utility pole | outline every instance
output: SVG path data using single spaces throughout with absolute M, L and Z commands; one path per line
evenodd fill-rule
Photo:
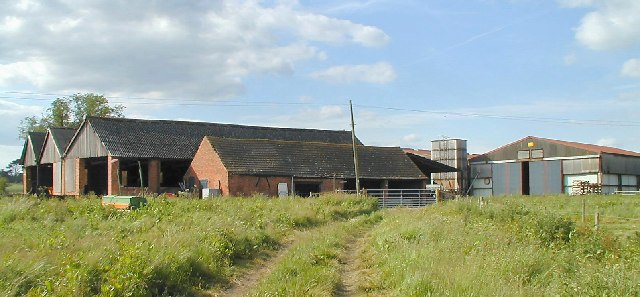
M 352 131 L 352 142 L 354 161 L 355 176 L 356 190 L 356 195 L 359 196 L 360 194 L 359 170 L 358 161 L 358 157 L 356 144 L 355 129 L 354 119 L 353 112 L 352 102 L 353 101 L 349 100 L 350 104 L 351 123 Z

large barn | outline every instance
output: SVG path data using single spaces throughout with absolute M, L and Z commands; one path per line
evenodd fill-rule
M 616 191 L 634 191 L 638 190 L 640 175 L 640 153 L 609 147 L 528 136 L 524 138 L 484 154 L 475 156 L 469 160 L 470 166 L 471 193 L 476 196 L 564 194 L 572 194 L 572 186 L 581 182 L 596 185 L 603 194 L 610 194 Z
M 143 189 L 152 193 L 177 192 L 188 168 L 204 136 L 247 139 L 266 139 L 290 141 L 319 142 L 338 143 L 343 144 L 352 142 L 350 131 L 342 131 L 262 127 L 212 123 L 178 121 L 88 117 L 82 124 L 66 149 L 64 156 L 64 187 L 66 195 L 78 195 L 92 192 L 99 195 L 134 194 Z
M 198 182 L 205 192 L 214 195 L 230 195 L 234 196 L 258 193 L 272 196 L 294 194 L 301 196 L 308 196 L 313 193 L 325 192 L 346 189 L 355 190 L 355 176 L 352 145 L 339 143 L 277 140 L 267 139 L 239 139 L 208 136 L 203 139 L 186 175 L 190 185 Z M 378 147 L 358 145 L 359 174 L 361 187 L 371 189 L 405 189 L 424 188 L 428 178 L 400 147 Z

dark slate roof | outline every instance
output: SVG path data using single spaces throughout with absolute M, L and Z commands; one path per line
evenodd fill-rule
M 264 127 L 214 123 L 158 120 L 88 117 L 84 123 L 89 123 L 112 156 L 130 158 L 192 159 L 200 143 L 205 136 L 212 136 L 229 138 L 252 139 L 266 139 L 296 141 L 338 143 L 352 143 L 351 133 L 347 131 Z
M 62 155 L 75 134 L 77 130 L 73 128 L 50 128 L 51 135 L 57 146 L 58 152 Z
M 459 171 L 455 168 L 430 159 L 421 154 L 414 153 L 405 149 L 403 150 L 407 155 L 425 175 L 432 173 L 453 172 Z
M 239 174 L 281 176 L 312 177 L 324 177 L 355 178 L 352 146 L 347 144 L 336 144 L 313 142 L 283 141 L 256 139 L 237 139 L 213 137 L 206 138 L 220 157 L 227 170 L 231 173 Z M 424 175 L 399 147 L 376 147 L 359 145 L 358 150 L 360 178 L 385 179 L 425 179 Z
M 23 165 L 26 157 L 26 152 L 28 141 L 29 143 L 30 140 L 33 151 L 34 151 L 36 160 L 39 160 L 40 158 L 41 153 L 41 149 L 45 140 L 46 132 L 28 132 L 27 139 L 24 144 L 23 149 L 21 156 L 21 159 L 20 164 Z

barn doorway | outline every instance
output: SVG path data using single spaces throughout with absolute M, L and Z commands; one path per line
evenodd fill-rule
M 26 190 L 28 194 L 36 194 L 37 192 L 37 188 L 38 180 L 37 182 L 38 171 L 38 167 L 36 166 L 29 166 L 24 168 L 24 169 L 26 176 Z
M 107 164 L 107 157 L 100 157 L 98 158 L 91 158 L 85 159 L 85 167 L 87 171 L 87 185 L 82 191 L 83 194 L 88 194 L 92 192 L 97 195 L 105 195 L 107 192 L 108 177 Z
M 167 160 L 161 161 L 160 168 L 160 187 L 173 188 L 179 188 L 179 184 L 183 181 L 184 176 L 186 173 L 191 163 L 191 160 Z
M 119 174 L 120 182 L 123 187 L 136 188 L 147 187 L 149 183 L 148 182 L 148 160 L 128 159 L 120 159 L 119 164 Z
M 318 193 L 320 193 L 320 183 L 308 182 L 295 182 L 294 185 L 295 193 L 297 196 L 304 197 L 309 197 L 313 194 Z
M 522 195 L 530 195 L 531 191 L 530 182 L 530 162 L 526 161 L 522 163 L 521 169 L 522 171 L 521 177 L 522 179 Z
M 422 186 L 423 182 L 419 180 L 418 181 L 414 180 L 389 180 L 388 184 L 388 188 L 391 189 L 418 189 L 425 188 Z
M 53 186 L 53 164 L 49 163 L 50 164 L 46 164 L 40 165 L 38 167 L 38 174 L 37 172 L 38 178 L 38 188 L 45 187 L 46 187 L 50 194 Z

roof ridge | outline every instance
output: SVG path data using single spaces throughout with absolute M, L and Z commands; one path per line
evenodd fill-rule
M 470 160 L 496 152 L 515 144 L 529 139 L 545 141 L 558 144 L 569 146 L 574 148 L 592 152 L 600 154 L 601 153 L 620 154 L 625 155 L 640 156 L 640 153 L 628 150 L 607 146 L 598 145 L 594 144 L 590 144 L 572 141 L 567 141 L 554 139 L 535 136 L 530 135 L 517 140 L 501 146 L 492 150 L 475 156 L 470 158 Z
M 544 140 L 552 142 L 560 143 L 572 146 L 578 148 L 588 150 L 592 150 L 587 147 L 604 149 L 606 150 L 595 151 L 597 152 L 614 153 L 613 151 L 630 153 L 636 155 L 640 155 L 640 153 L 633 151 L 617 148 L 616 147 L 585 143 L 572 141 L 568 141 L 546 138 L 541 137 L 529 136 L 532 138 Z
M 281 127 L 263 126 L 247 125 L 228 123 L 222 123 L 199 121 L 174 120 L 162 119 L 147 119 L 127 118 L 105 117 L 90 116 L 86 119 L 115 120 L 120 121 L 158 123 L 176 123 L 196 125 L 202 125 L 200 124 L 211 125 L 225 126 L 236 127 L 241 127 L 262 130 L 278 129 L 283 130 L 310 131 L 314 131 L 333 132 L 338 133 L 349 132 L 346 130 L 318 129 L 316 128 L 303 128 Z
M 286 143 L 290 143 L 313 144 L 331 145 L 338 146 L 352 146 L 352 144 L 344 144 L 327 142 L 313 141 L 305 141 L 283 140 L 274 139 L 260 138 L 235 138 L 229 137 L 209 136 L 205 136 L 206 138 L 219 139 L 238 141 L 260 141 L 267 142 Z M 365 146 L 360 144 L 356 144 L 359 146 Z
M 290 143 L 313 144 L 317 144 L 330 146 L 351 147 L 353 144 L 341 143 L 324 142 L 316 141 L 308 141 L 286 140 L 275 139 L 259 138 L 243 138 L 223 137 L 207 135 L 206 138 L 219 139 L 243 141 L 262 141 L 267 142 L 286 143 Z M 362 144 L 356 144 L 356 146 L 366 148 L 371 148 L 394 149 L 402 149 L 401 147 L 395 146 L 370 146 Z

